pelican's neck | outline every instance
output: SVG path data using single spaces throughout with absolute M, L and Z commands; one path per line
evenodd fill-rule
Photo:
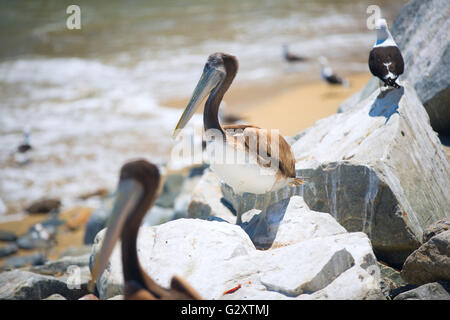
M 140 264 L 137 251 L 137 237 L 140 226 L 148 208 L 153 204 L 156 199 L 156 192 L 149 192 L 145 191 L 144 195 L 137 205 L 134 212 L 129 217 L 125 223 L 125 227 L 122 231 L 121 240 L 121 244 L 122 248 L 121 252 L 122 256 L 122 264 L 125 285 L 127 283 L 132 283 L 137 284 L 143 288 L 148 289 L 157 286 L 151 278 L 144 271 Z
M 381 28 L 376 30 L 377 32 L 377 39 L 375 44 L 374 47 L 385 46 L 396 46 L 395 42 L 388 28 Z
M 231 84 L 237 72 L 237 65 L 234 59 L 223 57 L 226 71 L 226 75 L 223 81 L 220 82 L 213 90 L 208 98 L 206 102 L 203 116 L 204 130 L 214 129 L 219 131 L 225 138 L 225 134 L 219 122 L 219 117 L 218 113 L 220 104 L 226 91 L 227 91 Z
M 224 81 L 222 81 L 211 93 L 205 105 L 205 108 L 203 116 L 204 130 L 206 131 L 212 129 L 218 130 L 224 136 L 224 132 L 219 122 L 219 109 L 220 103 L 226 90 L 222 90 L 223 85 Z

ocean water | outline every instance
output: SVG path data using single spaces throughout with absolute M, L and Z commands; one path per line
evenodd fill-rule
M 318 65 L 315 59 L 291 68 L 281 58 L 281 44 L 288 43 L 291 51 L 311 58 L 326 55 L 336 70 L 343 74 L 368 71 L 367 56 L 376 35 L 366 27 L 367 9 L 371 1 L 342 0 L 298 1 L 291 0 L 209 1 L 164 0 L 158 1 L 76 1 L 81 10 L 81 30 L 68 30 L 66 9 L 74 1 L 12 1 L 0 0 L 0 214 L 20 212 L 25 205 L 41 197 L 60 197 L 66 205 L 81 194 L 103 188 L 114 188 L 120 166 L 130 158 L 143 157 L 160 164 L 167 162 L 173 143 L 170 135 L 182 111 L 164 107 L 164 100 L 188 97 L 196 84 L 208 55 L 218 51 L 229 52 L 239 57 L 240 69 L 233 87 L 267 84 L 289 78 L 319 80 Z M 26 164 L 14 152 L 22 139 L 24 129 L 30 130 L 33 149 Z M 406 1 L 377 1 L 388 22 L 392 20 Z

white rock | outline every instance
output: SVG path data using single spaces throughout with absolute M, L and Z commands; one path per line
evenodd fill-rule
M 299 137 L 292 147 L 295 156 L 298 175 L 310 176 L 302 194 L 310 209 L 331 213 L 348 231 L 363 231 L 368 233 L 377 256 L 382 260 L 395 265 L 401 265 L 409 254 L 417 248 L 422 240 L 423 230 L 432 223 L 445 217 L 450 213 L 450 164 L 435 133 L 430 126 L 428 117 L 413 88 L 403 82 L 404 88 L 380 93 L 378 89 L 352 110 L 320 120 Z
M 201 218 L 205 219 L 211 216 L 220 218 L 229 222 L 233 223 L 236 221 L 236 217 L 232 213 L 221 201 L 222 195 L 220 182 L 216 174 L 209 169 L 207 169 L 202 177 L 195 187 L 192 193 L 192 197 L 188 209 L 188 217 L 193 218 Z
M 357 266 L 354 266 L 342 273 L 337 279 L 332 282 L 325 288 L 311 294 L 302 294 L 295 299 L 304 300 L 347 300 L 351 299 L 356 300 L 383 300 L 385 299 L 379 288 L 379 282 L 374 277 L 368 276 L 367 271 Z
M 301 196 L 292 196 L 289 200 L 285 200 L 269 207 L 267 215 L 268 228 L 269 234 L 266 235 L 266 239 L 271 243 L 270 248 L 275 248 L 285 246 L 310 239 L 338 234 L 348 232 L 329 214 L 310 210 Z M 243 214 L 243 221 L 248 221 L 249 223 L 244 229 L 260 224 L 261 211 L 254 209 Z M 263 246 L 263 243 L 258 243 L 258 239 L 252 238 L 252 240 L 256 246 Z

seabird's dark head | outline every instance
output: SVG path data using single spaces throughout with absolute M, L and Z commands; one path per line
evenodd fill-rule
M 173 134 L 174 138 L 184 128 L 200 105 L 203 100 L 215 89 L 219 87 L 224 81 L 227 75 L 234 77 L 237 71 L 238 66 L 238 62 L 235 56 L 229 54 L 218 52 L 219 53 L 214 53 L 209 56 L 203 70 L 202 75 L 187 106 L 178 122 Z

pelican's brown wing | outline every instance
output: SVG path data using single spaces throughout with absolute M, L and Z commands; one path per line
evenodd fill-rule
M 272 160 L 277 161 L 280 170 L 283 175 L 287 177 L 294 178 L 296 177 L 295 166 L 295 159 L 290 146 L 284 138 L 279 134 L 270 130 L 261 128 L 251 125 L 241 124 L 243 125 L 231 125 L 223 126 L 224 131 L 233 135 L 233 133 L 238 134 L 243 134 L 245 139 L 245 146 L 248 151 L 251 145 L 256 141 L 256 147 L 259 158 L 262 158 L 262 164 L 268 164 Z M 274 139 L 278 139 L 278 153 L 274 150 L 272 150 L 272 142 Z

